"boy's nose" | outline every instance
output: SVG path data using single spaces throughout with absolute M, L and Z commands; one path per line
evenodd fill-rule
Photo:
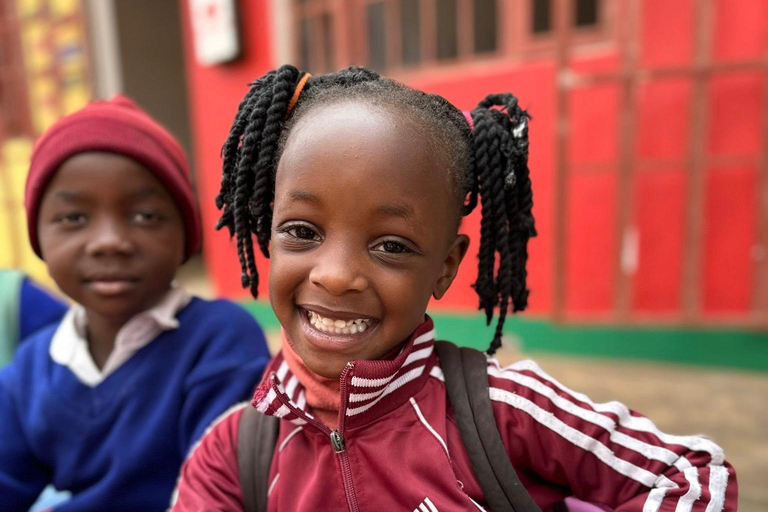
M 127 235 L 125 227 L 119 222 L 112 220 L 102 220 L 92 225 L 92 231 L 86 247 L 87 252 L 92 256 L 115 255 L 128 255 L 133 252 L 134 246 L 130 239 Z
M 368 288 L 369 282 L 361 271 L 362 263 L 355 260 L 343 251 L 328 251 L 318 259 L 310 272 L 309 278 L 312 283 L 322 287 L 333 295 L 339 296 L 349 292 L 361 292 Z

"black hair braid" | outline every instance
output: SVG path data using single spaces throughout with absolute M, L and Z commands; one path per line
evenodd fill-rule
M 477 179 L 481 201 L 481 235 L 478 256 L 478 276 L 474 287 L 480 299 L 479 309 L 485 311 L 487 325 L 491 322 L 496 304 L 496 289 L 493 277 L 493 273 L 495 265 L 495 242 L 496 234 L 493 230 L 493 220 L 494 216 L 493 203 L 489 196 L 492 186 L 492 178 L 489 163 L 490 158 L 489 151 L 490 139 L 488 132 L 490 128 L 489 123 L 485 121 L 486 114 L 483 110 L 476 109 L 473 113 L 474 130 L 472 151 L 475 156 L 475 163 L 477 170 Z
M 512 255 L 509 250 L 510 242 L 508 212 L 506 207 L 504 186 L 505 170 L 505 158 L 501 150 L 507 132 L 501 130 L 497 137 L 493 137 L 489 148 L 491 155 L 490 163 L 492 188 L 490 192 L 494 214 L 495 248 L 499 255 L 499 263 L 496 278 L 496 291 L 498 298 L 499 317 L 494 337 L 489 351 L 494 352 L 500 346 L 503 326 L 513 285 L 512 272 Z
M 494 337 L 488 350 L 488 354 L 493 354 L 501 344 L 504 323 L 508 312 L 510 301 L 515 312 L 526 308 L 528 293 L 526 282 L 527 241 L 530 237 L 535 235 L 532 212 L 532 195 L 527 164 L 528 149 L 527 128 L 528 115 L 520 109 L 516 98 L 512 94 L 489 95 L 473 112 L 473 121 L 475 125 L 473 149 L 479 184 L 482 204 L 481 234 L 478 281 L 475 286 L 489 324 L 494 310 L 498 306 L 499 316 Z M 496 260 L 498 252 L 498 270 L 494 279 L 493 272 Z
M 496 309 L 500 312 L 488 353 L 493 354 L 500 346 L 505 320 L 511 305 L 512 311 L 520 311 L 527 306 L 528 292 L 526 284 L 527 242 L 536 233 L 532 211 L 532 195 L 528 164 L 528 114 L 519 108 L 517 99 L 511 94 L 489 95 L 472 112 L 473 132 L 460 111 L 441 96 L 416 91 L 364 68 L 351 67 L 336 73 L 314 76 L 307 80 L 292 111 L 288 111 L 289 103 L 304 73 L 292 66 L 283 66 L 253 82 L 247 95 L 240 104 L 229 135 L 222 149 L 223 169 L 220 191 L 216 198 L 216 206 L 223 212 L 216 229 L 226 226 L 237 239 L 237 249 L 242 271 L 242 282 L 256 298 L 259 279 L 255 263 L 252 234 L 256 237 L 261 252 L 268 257 L 273 207 L 276 168 L 289 133 L 301 117 L 318 105 L 326 106 L 345 101 L 359 101 L 381 108 L 393 108 L 400 115 L 409 116 L 424 127 L 434 143 L 434 151 L 446 159 L 445 164 L 450 170 L 457 200 L 457 225 L 461 215 L 469 215 L 476 207 L 481 206 L 480 246 L 478 256 L 478 277 L 474 286 L 489 325 Z
M 223 162 L 220 192 L 215 199 L 217 208 L 221 209 L 225 205 L 229 206 L 225 208 L 222 218 L 217 225 L 217 229 L 224 226 L 231 226 L 233 222 L 232 212 L 234 193 L 234 188 L 231 182 L 236 173 L 236 169 L 242 138 L 250 115 L 253 110 L 256 98 L 261 86 L 273 76 L 275 72 L 271 72 L 251 84 L 248 92 L 240 103 L 229 135 L 221 151 Z M 232 228 L 230 228 L 230 237 L 233 233 Z
M 265 256 L 269 257 L 269 243 L 271 234 L 272 204 L 274 197 L 274 157 L 277 152 L 279 140 L 288 111 L 289 101 L 302 74 L 294 66 L 283 66 L 278 71 L 273 84 L 272 100 L 266 115 L 266 120 L 262 130 L 261 140 L 255 172 L 251 210 L 256 219 L 255 233 L 261 250 Z
M 235 173 L 234 189 L 229 197 L 222 196 L 222 200 L 227 200 L 224 213 L 217 227 L 228 226 L 230 232 L 234 231 L 237 241 L 237 250 L 242 270 L 241 277 L 241 286 L 250 288 L 251 293 L 256 297 L 258 285 L 258 273 L 256 267 L 251 236 L 257 221 L 249 212 L 249 197 L 254 187 L 254 174 L 252 168 L 253 155 L 260 142 L 262 129 L 266 119 L 266 111 L 271 101 L 269 95 L 263 93 L 269 91 L 274 80 L 274 74 L 270 74 L 253 83 L 249 94 L 252 94 L 251 100 L 244 105 L 247 110 L 237 123 L 237 118 L 232 131 L 239 130 L 243 124 L 242 133 L 239 137 L 236 132 L 230 134 L 230 139 L 234 136 L 238 137 L 239 146 L 235 154 L 236 158 L 229 171 Z M 231 210 L 231 215 L 227 217 L 227 209 Z
M 526 308 L 529 292 L 525 285 L 527 277 L 526 265 L 527 261 L 527 243 L 528 239 L 537 235 L 532 209 L 533 205 L 532 190 L 528 165 L 528 115 L 521 111 L 518 116 L 516 127 L 513 131 L 513 156 L 512 160 L 517 178 L 517 182 L 514 188 L 514 194 L 510 194 L 516 201 L 517 222 L 515 227 L 517 232 L 513 239 L 516 243 L 517 263 L 516 271 L 521 277 L 519 281 L 520 285 L 513 296 L 514 300 L 515 311 L 520 311 Z

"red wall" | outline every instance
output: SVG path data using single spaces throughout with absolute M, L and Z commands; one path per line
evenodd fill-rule
M 227 136 L 239 102 L 248 90 L 248 84 L 269 70 L 271 65 L 270 47 L 269 0 L 252 0 L 240 2 L 239 11 L 241 27 L 242 58 L 233 63 L 210 67 L 199 66 L 195 61 L 187 0 L 180 0 L 184 40 L 185 56 L 194 148 L 194 159 L 204 232 L 203 255 L 217 294 L 229 297 L 245 297 L 240 284 L 240 271 L 236 253 L 226 231 L 213 231 L 220 214 L 213 203 L 218 190 L 221 173 L 220 150 Z M 266 265 L 260 260 L 261 275 L 266 275 Z M 266 287 L 262 286 L 263 293 L 266 297 Z
M 697 292 L 703 311 L 709 316 L 744 314 L 752 307 L 754 272 L 752 256 L 756 238 L 758 169 L 765 139 L 766 75 L 754 72 L 718 73 L 704 89 L 708 113 L 705 125 L 707 157 L 720 159 L 707 166 L 704 178 L 703 237 L 700 256 L 702 273 Z M 678 318 L 682 309 L 689 142 L 693 84 L 689 77 L 678 76 L 639 83 L 634 111 L 634 138 L 631 149 L 636 169 L 631 185 L 630 221 L 639 237 L 637 270 L 630 278 L 630 310 L 643 317 Z M 619 84 L 605 84 L 572 90 L 568 97 L 567 191 L 564 307 L 571 318 L 609 318 L 615 307 L 616 285 L 618 186 L 620 115 L 623 93 Z M 465 67 L 432 75 L 408 76 L 409 85 L 443 95 L 462 109 L 470 109 L 488 93 L 510 90 L 520 97 L 522 106 L 534 117 L 530 127 L 531 149 L 530 162 L 539 237 L 531 242 L 529 272 L 532 311 L 549 314 L 553 305 L 555 191 L 556 68 L 552 57 L 514 64 Z M 210 68 L 199 67 L 192 58 L 188 32 L 186 48 L 199 184 L 207 237 L 203 252 L 218 293 L 228 296 L 242 296 L 237 259 L 226 234 L 211 230 L 219 214 L 212 205 L 220 176 L 219 151 L 247 83 L 278 63 L 270 62 L 268 1 L 242 2 L 244 57 L 235 64 Z M 695 51 L 693 0 L 647 0 L 642 3 L 639 64 L 646 68 L 690 67 Z M 762 0 L 717 1 L 715 7 L 711 57 L 717 61 L 758 59 L 768 51 L 768 4 Z M 475 279 L 478 215 L 465 219 L 463 229 L 474 239 L 469 255 L 450 293 L 436 306 L 474 310 L 478 301 L 469 286 Z M 576 72 L 619 71 L 621 63 L 614 46 L 604 45 L 588 54 L 580 54 L 570 63 Z M 264 261 L 259 262 L 265 277 Z

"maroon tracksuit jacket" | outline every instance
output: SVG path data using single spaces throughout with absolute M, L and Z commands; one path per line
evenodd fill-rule
M 266 414 L 283 418 L 270 473 L 269 512 L 322 510 L 432 512 L 483 510 L 486 504 L 460 436 L 435 353 L 433 323 L 428 319 L 413 335 L 399 356 L 391 361 L 356 361 L 348 365 L 341 377 L 341 405 L 338 430 L 333 432 L 307 412 L 303 387 L 279 355 L 270 363 L 252 404 Z M 616 402 L 598 404 L 556 382 L 531 361 L 521 361 L 503 369 L 491 358 L 488 363 L 490 393 L 501 438 L 524 486 L 545 512 L 568 496 L 619 511 L 736 511 L 737 489 L 736 476 L 717 445 L 703 437 L 675 436 L 660 432 L 651 421 Z M 244 403 L 217 423 L 194 450 L 184 466 L 174 501 L 173 512 L 243 511 L 237 462 L 238 423 Z

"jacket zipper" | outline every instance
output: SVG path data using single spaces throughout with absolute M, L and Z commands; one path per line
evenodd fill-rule
M 351 468 L 343 434 L 346 408 L 346 386 L 348 374 L 354 367 L 354 363 L 348 362 L 340 377 L 340 395 L 344 397 L 345 403 L 341 404 L 341 410 L 339 428 L 330 432 L 330 438 L 334 451 L 339 457 L 341 468 L 341 474 L 348 505 L 350 512 L 359 512 L 358 504 L 352 478 Z
M 340 377 L 340 395 L 345 398 L 345 403 L 341 404 L 339 428 L 332 431 L 319 421 L 308 417 L 300 410 L 295 408 L 290 402 L 285 400 L 280 394 L 277 399 L 283 404 L 290 408 L 295 414 L 322 431 L 329 435 L 334 452 L 338 455 L 341 467 L 341 473 L 345 494 L 350 512 L 359 512 L 358 504 L 354 488 L 350 463 L 348 453 L 346 452 L 345 439 L 343 435 L 346 406 L 346 383 L 348 374 L 354 367 L 353 362 L 348 362 Z

